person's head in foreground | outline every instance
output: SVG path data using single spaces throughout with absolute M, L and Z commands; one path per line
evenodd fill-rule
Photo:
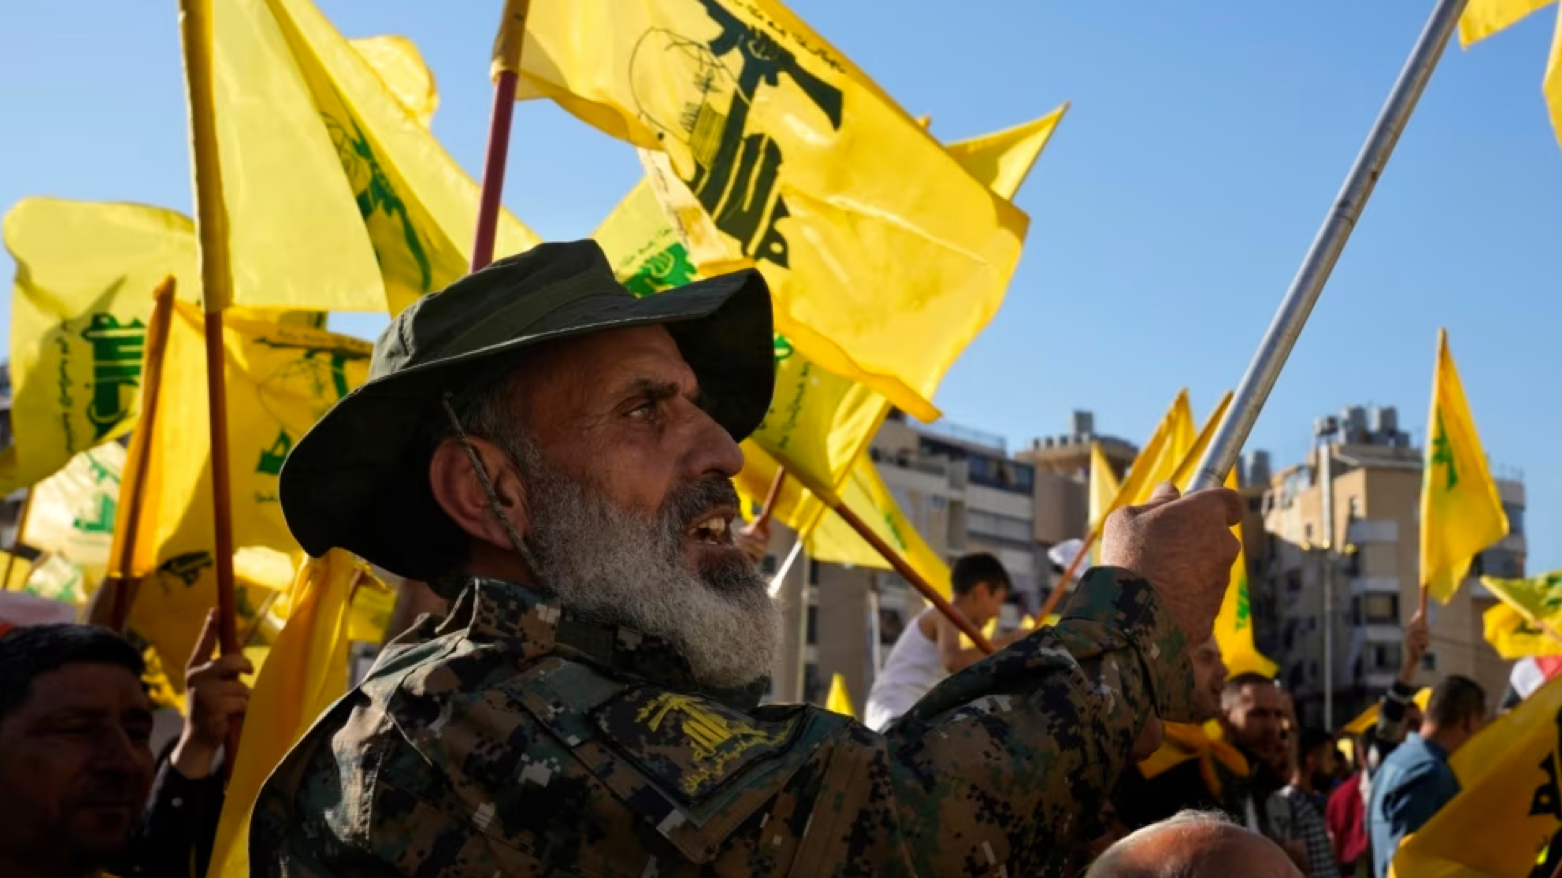
M 154 764 L 149 742 L 152 726 L 151 705 L 140 678 L 144 669 L 141 656 L 124 640 L 105 628 L 63 624 L 18 628 L 0 636 L 0 815 L 0 875 L 75 878 L 96 874 L 124 851 L 149 794 Z
M 1475 681 L 1459 675 L 1450 675 L 1434 687 L 1419 730 L 1422 737 L 1434 742 L 1451 755 L 1485 726 L 1488 716 L 1485 690 Z
M 1184 811 L 1165 821 L 1140 829 L 1115 843 L 1093 863 L 1084 878 L 1255 878 L 1300 878 L 1301 874 L 1284 851 L 1271 840 L 1233 823 L 1218 813 Z
M 1272 772 L 1282 777 L 1288 773 L 1289 752 L 1283 732 L 1283 704 L 1280 693 L 1272 679 L 1257 673 L 1243 673 L 1229 679 L 1225 684 L 1222 701 L 1222 724 L 1228 735 L 1237 746 Z
M 592 244 L 544 244 L 416 302 L 376 345 L 370 383 L 342 402 L 294 450 L 281 477 L 283 508 L 296 537 L 315 555 L 337 545 L 400 575 L 428 581 L 447 598 L 457 596 L 463 573 L 545 588 L 578 617 L 665 638 L 687 660 L 698 683 L 725 688 L 748 683 L 768 672 L 779 616 L 752 561 L 734 546 L 733 527 L 740 503 L 730 480 L 744 464 L 736 439 L 749 433 L 765 414 L 773 374 L 769 297 L 754 272 L 738 272 L 644 299 L 610 293 L 611 272 L 592 276 L 602 252 Z
M 1004 602 L 1010 594 L 1011 586 L 1007 571 L 996 557 L 988 553 L 976 553 L 959 557 L 951 571 L 951 586 L 954 596 L 953 604 L 976 625 L 982 626 L 999 616 Z

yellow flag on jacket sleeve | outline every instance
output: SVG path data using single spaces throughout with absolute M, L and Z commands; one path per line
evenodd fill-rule
M 445 151 L 425 125 L 432 80 L 418 97 L 419 61 L 402 46 L 371 45 L 366 49 L 388 66 L 383 74 L 307 0 L 234 0 L 213 5 L 215 117 L 232 274 L 232 305 L 396 312 L 421 295 L 441 288 L 466 273 L 477 213 L 478 186 Z M 495 252 L 503 256 L 533 247 L 538 238 L 511 215 L 501 211 Z
M 908 519 L 871 460 L 864 455 L 852 467 L 849 479 L 841 490 L 842 503 L 892 548 L 896 550 L 925 581 L 946 598 L 950 596 L 950 570 L 939 554 L 928 545 Z M 812 559 L 832 563 L 849 564 L 887 570 L 892 569 L 889 563 L 838 515 L 826 510 L 806 538 L 807 552 Z
M 776 0 L 533 0 L 523 22 L 507 16 L 495 61 L 498 68 L 518 67 L 520 98 L 549 97 L 590 125 L 641 148 L 665 153 L 674 173 L 714 222 L 732 257 L 748 258 L 765 274 L 775 297 L 776 329 L 824 369 L 872 388 L 922 421 L 936 418 L 931 399 L 947 369 L 996 312 L 1016 264 L 1028 221 L 1022 212 L 978 180 L 844 56 Z
M 832 678 L 826 701 L 826 710 L 856 719 L 856 714 L 845 684 L 843 674 L 835 673 Z
M 1448 759 L 1462 790 L 1401 846 L 1393 861 L 1396 873 L 1403 878 L 1427 876 L 1528 876 L 1562 822 L 1562 791 L 1559 787 L 1559 730 L 1562 726 L 1562 679 L 1552 679 L 1510 711 L 1487 725 Z
M 301 567 L 290 592 L 288 618 L 256 679 L 244 721 L 241 739 L 218 825 L 208 874 L 214 878 L 246 878 L 249 874 L 247 830 L 251 810 L 265 779 L 314 721 L 348 690 L 349 611 L 355 587 L 368 575 L 356 558 L 341 549 L 334 549 L 319 559 L 311 559 Z
M 293 570 L 284 558 L 301 553 L 284 522 L 277 496 L 277 479 L 288 450 L 335 402 L 366 379 L 371 346 L 364 341 L 317 330 L 230 318 L 224 321 L 232 521 L 235 549 L 281 561 L 259 567 L 257 590 L 241 588 L 238 595 L 241 628 L 250 623 L 266 596 L 264 585 L 285 588 Z M 216 604 L 210 463 L 203 316 L 199 308 L 180 301 L 171 320 L 156 418 L 141 427 L 151 445 L 145 469 L 138 469 L 133 452 L 123 481 L 141 480 L 142 505 L 130 569 L 122 574 L 142 578 L 129 621 L 167 657 L 187 657 L 207 609 Z M 116 531 L 123 532 L 129 504 L 120 505 Z
M 1562 570 L 1530 578 L 1510 579 L 1483 576 L 1480 581 L 1501 603 L 1487 611 L 1484 620 L 1486 638 L 1503 658 L 1519 658 L 1531 655 L 1550 655 L 1562 652 Z
M 1509 526 L 1476 431 L 1475 425 L 1447 341 L 1446 330 L 1440 330 L 1425 454 L 1420 511 L 1420 574 L 1422 585 L 1438 600 L 1447 604 L 1465 576 L 1474 556 L 1504 537 Z

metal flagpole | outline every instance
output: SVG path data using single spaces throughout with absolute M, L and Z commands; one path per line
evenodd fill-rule
M 1357 221 L 1466 6 L 1467 0 L 1439 0 L 1408 58 L 1360 152 L 1237 389 L 1234 400 L 1200 462 L 1189 491 L 1219 487 L 1231 469 Z

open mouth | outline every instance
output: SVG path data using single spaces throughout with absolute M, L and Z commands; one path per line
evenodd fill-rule
M 686 530 L 685 535 L 697 543 L 714 546 L 733 546 L 732 523 L 735 514 L 729 509 L 718 509 L 707 513 L 693 522 Z

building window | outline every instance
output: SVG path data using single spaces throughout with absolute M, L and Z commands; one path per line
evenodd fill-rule
M 1319 663 L 1316 661 L 1310 661 L 1308 668 L 1308 679 L 1314 681 L 1320 678 L 1320 672 Z
M 810 605 L 807 610 L 806 623 L 806 644 L 817 644 L 817 606 Z
M 1313 536 L 1313 525 L 1309 523 L 1304 524 L 1303 535 L 1304 541 L 1309 544 L 1311 543 Z
M 1302 589 L 1302 578 L 1299 570 L 1291 570 L 1286 575 L 1286 592 L 1290 595 L 1295 595 L 1300 593 Z
M 1369 624 L 1395 624 L 1400 621 L 1399 606 L 1399 596 L 1391 594 L 1366 594 L 1363 603 L 1363 609 L 1365 616 L 1365 622 Z
M 1509 526 L 1509 534 L 1515 536 L 1522 536 L 1524 532 L 1524 507 L 1516 504 L 1503 504 L 1503 510 L 1508 520 Z
M 1372 646 L 1373 665 L 1372 669 L 1378 671 L 1394 671 L 1399 669 L 1400 663 L 1400 644 L 1394 643 L 1379 643 Z
M 1358 495 L 1351 495 L 1348 500 L 1349 516 L 1352 519 L 1357 519 L 1362 517 L 1362 498 Z
M 818 561 L 811 558 L 809 561 L 808 574 L 808 585 L 818 585 L 820 577 L 820 565 Z
M 1434 672 L 1437 670 L 1437 657 L 1435 653 L 1429 651 L 1423 654 L 1422 663 L 1422 668 L 1427 671 Z
M 772 575 L 776 573 L 778 569 L 778 562 L 774 554 L 767 554 L 762 560 L 760 567 L 760 573 L 767 575 Z

